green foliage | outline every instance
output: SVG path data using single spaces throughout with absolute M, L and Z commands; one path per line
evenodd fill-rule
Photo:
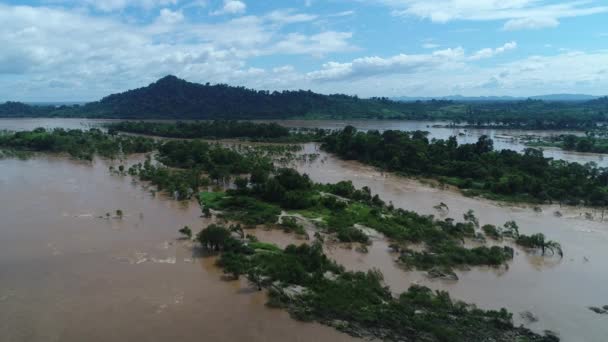
M 276 205 L 267 203 L 248 196 L 238 195 L 231 195 L 208 193 L 200 193 L 200 200 L 201 204 L 212 209 L 222 211 L 223 217 L 233 220 L 241 222 L 248 225 L 271 224 L 276 223 L 281 212 L 280 208 Z
M 280 224 L 284 231 L 288 233 L 292 232 L 299 235 L 307 235 L 306 231 L 302 225 L 298 224 L 296 218 L 292 217 L 282 217 L 281 224 Z
M 399 102 L 384 98 L 363 99 L 340 94 L 324 95 L 302 90 L 277 92 L 260 91 L 221 84 L 216 85 L 191 83 L 172 76 L 167 76 L 145 87 L 107 96 L 99 101 L 79 106 L 32 106 L 21 103 L 9 102 L 0 105 L 0 117 L 89 117 L 135 119 L 246 119 L 325 118 L 346 119 L 351 118 L 382 119 L 436 120 L 462 122 L 479 127 L 499 125 L 527 129 L 554 129 L 558 128 L 581 129 L 596 127 L 598 122 L 606 122 L 608 98 L 584 102 L 547 102 L 539 100 L 459 102 L 442 100 Z
M 512 259 L 514 253 L 513 249 L 507 246 L 502 247 L 494 246 L 490 247 L 482 246 L 469 249 L 450 243 L 443 243 L 431 246 L 430 251 L 418 252 L 410 251 L 406 251 L 401 254 L 400 260 L 408 265 L 414 266 L 420 269 L 428 270 L 438 265 L 453 267 L 463 265 L 481 265 L 498 266 L 503 264 Z
M 146 122 L 137 122 L 129 121 L 113 123 L 106 125 L 110 132 L 124 132 L 173 138 L 200 139 L 227 139 L 234 138 L 245 139 L 256 141 L 290 143 L 314 141 L 318 141 L 327 134 L 327 130 L 321 129 L 306 129 L 292 130 L 276 123 L 257 123 L 246 121 L 217 121 L 178 122 L 174 123 Z
M 207 227 L 200 232 L 197 236 L 197 240 L 204 248 L 212 250 L 220 250 L 224 248 L 228 243 L 231 238 L 229 230 L 224 227 L 218 225 L 212 224 Z
M 18 150 L 23 150 L 43 152 L 66 153 L 77 159 L 92 160 L 95 155 L 99 155 L 103 157 L 114 158 L 124 154 L 128 154 L 150 152 L 156 148 L 156 143 L 151 139 L 141 137 L 121 136 L 113 136 L 105 134 L 97 129 L 91 129 L 87 131 L 77 130 L 66 130 L 58 128 L 49 131 L 43 128 L 38 128 L 32 131 L 24 131 L 11 133 L 5 132 L 0 134 L 0 148 L 8 148 Z
M 603 205 L 608 204 L 608 168 L 599 168 L 592 164 L 583 165 L 564 161 L 555 161 L 543 156 L 542 151 L 529 148 L 522 153 L 507 150 L 493 151 L 493 141 L 485 136 L 480 137 L 478 143 L 458 145 L 455 136 L 445 140 L 429 141 L 424 132 L 377 131 L 359 132 L 353 127 L 347 127 L 343 130 L 332 134 L 324 139 L 323 149 L 347 159 L 356 159 L 389 170 L 409 175 L 433 177 L 462 188 L 470 195 L 483 195 L 491 198 L 533 202 L 554 202 L 574 204 Z
M 382 274 L 378 271 L 360 272 L 347 272 L 326 257 L 320 244 L 316 242 L 311 246 L 305 244 L 298 247 L 291 245 L 282 251 L 273 245 L 250 243 L 249 247 L 255 250 L 243 249 L 237 252 L 230 250 L 223 253 L 218 263 L 226 272 L 236 275 L 245 274 L 257 288 L 269 287 L 269 305 L 285 308 L 297 319 L 319 322 L 333 326 L 347 333 L 382 340 L 469 341 L 478 342 L 490 340 L 504 342 L 511 341 L 515 338 L 527 341 L 555 341 L 535 334 L 524 328 L 513 326 L 512 315 L 504 309 L 497 311 L 485 311 L 464 303 L 452 300 L 447 292 L 434 292 L 425 287 L 414 286 L 397 297 L 393 296 L 389 288 L 384 286 Z M 335 277 L 325 277 L 328 272 Z
M 543 256 L 548 250 L 553 254 L 557 253 L 561 257 L 563 257 L 563 252 L 562 248 L 560 244 L 551 240 L 547 240 L 543 233 L 538 233 L 530 236 L 522 235 L 518 235 L 516 242 L 520 246 L 532 249 L 540 249 Z
M 485 224 L 487 225 L 482 226 L 482 229 L 485 234 L 489 237 L 495 240 L 501 239 L 500 238 L 502 233 L 501 232 L 496 226 L 489 224 Z

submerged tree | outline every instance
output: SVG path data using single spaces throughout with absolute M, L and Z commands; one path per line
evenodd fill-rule
M 540 233 L 529 236 L 521 235 L 516 239 L 516 243 L 524 247 L 541 249 L 542 256 L 546 255 L 547 251 L 550 251 L 553 255 L 557 253 L 560 257 L 563 257 L 563 251 L 561 245 L 557 242 L 550 240 L 546 240 L 545 234 Z
M 179 230 L 179 234 L 180 233 L 186 237 L 186 238 L 191 239 L 192 237 L 192 233 L 191 229 L 187 226 L 186 226 Z

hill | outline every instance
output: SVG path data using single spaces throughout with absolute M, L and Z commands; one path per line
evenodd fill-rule
M 83 107 L 83 112 L 94 116 L 124 118 L 202 119 L 275 119 L 299 117 L 317 117 L 321 118 L 347 116 L 357 117 L 398 116 L 411 112 L 402 104 L 385 99 L 365 99 L 344 95 L 324 95 L 302 90 L 277 92 L 259 91 L 241 87 L 235 87 L 222 84 L 215 85 L 191 83 L 173 76 L 167 76 L 148 86 L 111 95 Z
M 500 125 L 522 128 L 549 129 L 557 128 L 586 129 L 594 128 L 598 122 L 606 123 L 608 119 L 608 102 L 605 97 L 588 101 L 546 101 L 533 99 L 506 101 L 501 97 L 491 97 L 478 101 L 465 101 L 463 97 L 456 97 L 460 100 L 435 100 L 404 102 L 383 98 L 362 99 L 358 97 L 338 94 L 325 95 L 306 90 L 273 92 L 219 84 L 199 84 L 186 81 L 173 76 L 166 76 L 150 85 L 105 97 L 98 101 L 86 104 L 42 105 L 35 106 L 14 102 L 0 103 L 0 117 L 73 117 L 139 119 L 206 120 L 268 119 L 291 119 L 295 118 L 318 119 L 378 119 L 443 120 L 477 126 Z

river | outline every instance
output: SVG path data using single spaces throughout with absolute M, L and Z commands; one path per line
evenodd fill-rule
M 572 134 L 581 135 L 583 132 L 571 131 L 544 131 L 509 129 L 496 129 L 454 128 L 432 127 L 438 125 L 448 125 L 449 122 L 413 121 L 379 120 L 272 120 L 267 122 L 276 122 L 287 127 L 296 128 L 311 128 L 340 129 L 350 125 L 362 130 L 377 130 L 381 131 L 390 129 L 408 131 L 420 130 L 429 132 L 429 138 L 446 139 L 452 136 L 457 136 L 459 143 L 475 143 L 481 135 L 486 135 L 493 139 L 495 149 L 509 149 L 521 152 L 526 148 L 524 142 L 517 138 L 522 135 L 547 136 L 563 134 Z M 69 118 L 40 118 L 26 119 L 0 118 L 0 130 L 30 130 L 38 127 L 51 128 L 59 127 L 77 129 L 87 129 L 93 127 L 98 127 L 106 123 L 121 121 L 117 120 Z M 555 148 L 544 148 L 544 153 L 546 157 L 582 163 L 594 162 L 603 167 L 608 167 L 608 161 L 605 154 L 585 153 L 563 150 Z
M 198 232 L 205 223 L 197 203 L 180 203 L 149 192 L 129 177 L 112 175 L 108 171 L 109 162 L 98 160 L 91 164 L 65 158 L 40 155 L 28 160 L 0 159 L 0 342 L 42 341 L 46 342 L 117 341 L 353 341 L 350 337 L 326 326 L 295 321 L 283 310 L 265 308 L 266 297 L 263 293 L 251 290 L 247 283 L 222 281 L 222 273 L 215 265 L 215 259 L 198 257 L 187 242 L 177 240 L 179 228 L 188 225 Z M 106 212 L 114 216 L 117 209 L 123 210 L 123 217 L 106 219 Z
M 438 290 L 447 290 L 455 298 L 476 304 L 485 309 L 497 309 L 505 307 L 514 313 L 514 319 L 517 324 L 523 324 L 536 331 L 551 330 L 557 332 L 565 341 L 582 342 L 604 342 L 608 333 L 605 316 L 593 313 L 587 307 L 608 305 L 608 293 L 608 223 L 602 220 L 602 211 L 545 205 L 541 206 L 542 212 L 535 211 L 531 206 L 514 206 L 501 204 L 486 200 L 465 197 L 453 190 L 440 190 L 413 180 L 382 172 L 358 162 L 341 160 L 319 150 L 317 144 L 306 144 L 306 153 L 320 153 L 320 157 L 312 163 L 300 163 L 296 166 L 300 172 L 307 173 L 315 182 L 332 183 L 349 179 L 358 187 L 367 186 L 387 202 L 391 201 L 395 206 L 425 214 L 440 216 L 433 207 L 442 202 L 448 205 L 450 211 L 446 216 L 462 221 L 464 212 L 473 209 L 481 224 L 501 225 L 510 220 L 518 222 L 522 234 L 543 233 L 550 239 L 560 242 L 564 250 L 564 258 L 532 255 L 514 245 L 516 254 L 508 270 L 476 267 L 468 271 L 456 271 L 460 279 L 456 282 L 432 281 L 419 272 L 406 272 L 395 263 L 396 256 L 389 253 L 388 242 L 382 239 L 376 241 L 365 255 L 352 249 L 336 248 L 329 252 L 332 257 L 349 268 L 354 270 L 381 269 L 386 282 L 394 292 L 404 291 L 412 284 L 422 284 Z M 529 324 L 519 314 L 529 310 L 539 321 Z M 561 218 L 555 215 L 556 210 L 562 214 Z
M 264 294 L 251 293 L 246 283 L 220 281 L 221 273 L 214 265 L 212 258 L 196 258 L 188 245 L 178 241 L 176 231 L 183 226 L 200 227 L 205 224 L 197 204 L 184 205 L 160 196 L 154 197 L 128 177 L 109 175 L 108 162 L 96 160 L 92 165 L 55 157 L 39 156 L 25 161 L 12 159 L 0 160 L 0 274 L 0 341 L 159 340 L 173 339 L 184 341 L 206 338 L 213 340 L 303 340 L 337 341 L 351 339 L 324 326 L 295 322 L 285 312 L 264 308 Z M 482 225 L 488 223 L 500 225 L 509 220 L 516 220 L 523 234 L 541 233 L 563 245 L 565 258 L 536 256 L 519 249 L 508 269 L 475 268 L 457 272 L 460 280 L 456 282 L 431 281 L 419 272 L 406 272 L 395 263 L 385 239 L 377 239 L 366 255 L 340 246 L 331 248 L 328 254 L 351 270 L 378 268 L 384 273 L 386 283 L 397 293 L 415 283 L 450 292 L 452 296 L 487 309 L 507 308 L 514 313 L 514 320 L 538 332 L 548 329 L 557 332 L 564 341 L 605 342 L 607 317 L 593 313 L 586 307 L 608 305 L 608 228 L 599 211 L 543 205 L 541 213 L 528 206 L 511 206 L 463 196 L 452 190 L 441 190 L 416 181 L 392 175 L 352 161 L 344 161 L 319 151 L 317 144 L 306 144 L 305 153 L 318 152 L 322 156 L 311 163 L 298 163 L 297 168 L 318 182 L 352 181 L 357 187 L 368 186 L 383 199 L 399 207 L 421 213 L 439 215 L 432 207 L 443 201 L 450 209 L 446 216 L 461 220 L 464 212 L 473 208 Z M 76 119 L 1 119 L 0 129 L 31 129 L 39 126 L 81 128 L 97 125 L 104 121 Z M 442 138 L 464 130 L 426 127 L 431 123 L 403 122 L 371 121 L 354 124 L 361 129 L 426 129 L 433 137 Z M 604 162 L 601 155 L 571 153 L 554 150 L 555 155 L 567 160 Z M 338 128 L 352 122 L 340 121 L 309 122 L 291 121 L 282 123 L 295 127 L 308 126 Z M 482 134 L 504 136 L 505 131 L 469 130 L 459 140 L 474 141 Z M 498 140 L 494 143 L 497 148 L 521 149 L 518 140 Z M 121 219 L 101 219 L 97 217 L 122 209 L 126 215 Z M 519 314 L 529 310 L 539 322 L 526 322 Z M 261 233 L 270 240 L 277 233 Z M 521 131 L 508 134 L 530 134 Z

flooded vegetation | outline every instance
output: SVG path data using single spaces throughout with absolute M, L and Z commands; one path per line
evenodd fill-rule
M 476 304 L 482 308 L 493 309 L 504 307 L 513 312 L 516 324 L 523 324 L 538 332 L 549 330 L 557 332 L 564 341 L 603 341 L 603 317 L 592 312 L 586 307 L 601 305 L 605 297 L 604 285 L 608 282 L 608 268 L 603 262 L 608 256 L 605 246 L 608 241 L 608 229 L 604 221 L 601 209 L 552 205 L 507 205 L 493 201 L 464 197 L 454 190 L 446 189 L 381 171 L 354 161 L 344 161 L 319 150 L 319 145 L 308 144 L 304 151 L 321 153 L 319 159 L 313 163 L 301 163 L 296 166 L 299 171 L 308 174 L 314 182 L 337 182 L 350 179 L 356 187 L 369 187 L 372 193 L 377 194 L 397 208 L 404 208 L 418 213 L 459 220 L 471 209 L 475 212 L 481 226 L 501 222 L 516 221 L 521 233 L 528 235 L 542 233 L 561 243 L 564 250 L 564 258 L 551 254 L 543 256 L 538 250 L 530 250 L 506 241 L 516 251 L 513 260 L 508 263 L 508 268 L 475 267 L 455 270 L 458 281 L 431 279 L 421 272 L 405 272 L 396 261 L 398 255 L 391 252 L 390 243 L 381 238 L 375 239 L 367 254 L 360 253 L 353 249 L 337 246 L 329 252 L 330 256 L 349 269 L 364 270 L 376 268 L 382 271 L 386 283 L 395 291 L 404 291 L 412 284 L 424 285 L 437 290 L 447 290 L 455 298 Z M 524 314 L 529 311 L 536 319 L 529 321 Z M 445 203 L 449 210 L 435 209 L 441 203 Z
M 275 340 L 297 336 L 303 340 L 352 340 L 347 334 L 393 340 L 401 338 L 439 340 L 447 336 L 462 340 L 553 340 L 602 341 L 607 268 L 601 261 L 607 257 L 608 233 L 601 208 L 548 205 L 513 205 L 462 196 L 457 190 L 426 179 L 412 180 L 327 154 L 316 143 L 283 146 L 226 141 L 220 145 L 170 140 L 160 145 L 156 158 L 139 154 L 115 161 L 93 158 L 92 162 L 35 154 L 25 161 L 10 156 L 0 161 L 0 183 L 3 217 L 9 217 L 0 230 L 2 265 L 0 288 L 1 318 L 10 324 L 0 330 L 2 340 L 40 339 L 43 335 L 74 342 L 83 338 L 108 341 L 108 328 L 121 337 L 193 340 L 212 333 L 219 340 Z M 145 331 L 123 323 L 149 321 L 150 325 Z M 431 323 L 459 316 L 438 330 Z M 189 199 L 201 187 L 200 204 Z M 266 308 L 269 292 L 271 305 L 285 310 Z M 383 303 L 374 310 L 368 310 L 370 303 Z M 213 228 L 212 233 L 198 234 L 205 227 Z M 461 300 L 478 306 L 481 310 L 462 304 Z M 219 316 L 213 307 L 226 307 Z M 280 167 L 295 167 L 301 174 Z M 303 323 L 297 320 L 315 321 L 325 324 Z M 437 294 L 426 289 L 445 291 Z

